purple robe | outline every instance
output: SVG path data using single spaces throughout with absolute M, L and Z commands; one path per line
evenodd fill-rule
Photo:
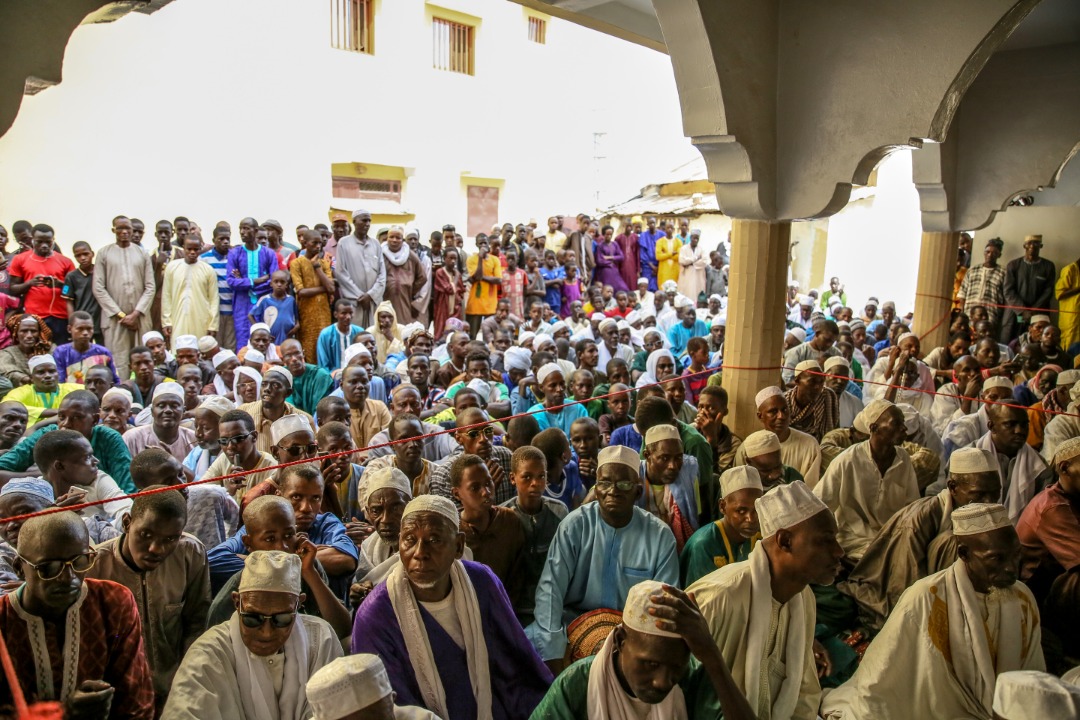
M 529 717 L 540 702 L 554 679 L 524 634 L 501 583 L 487 567 L 479 563 L 461 561 L 476 590 L 489 657 L 493 720 L 512 720 Z M 368 595 L 356 613 L 352 638 L 352 653 L 374 653 L 383 660 L 393 689 L 397 693 L 396 705 L 425 706 L 384 581 Z M 420 605 L 420 610 L 445 692 L 449 717 L 442 720 L 466 720 L 477 716 L 476 702 L 471 688 L 465 651 L 459 648 L 433 617 Z
M 249 272 L 247 251 L 244 245 L 230 248 L 226 262 L 226 282 L 234 292 L 233 305 L 233 317 L 236 339 L 235 350 L 239 350 L 248 344 L 251 323 L 248 316 L 259 298 L 270 292 L 270 281 L 253 286 Z M 259 246 L 257 260 L 258 267 L 256 277 L 269 276 L 279 268 L 277 253 L 265 246 Z M 234 270 L 239 271 L 239 277 L 234 276 Z
M 622 251 L 624 258 L 621 267 L 621 276 L 626 286 L 631 290 L 636 290 L 639 276 L 638 238 L 635 233 L 620 235 L 614 239 Z
M 622 267 L 625 257 L 622 249 L 617 242 L 612 241 L 598 243 L 595 253 L 595 261 L 596 265 L 595 274 L 596 280 L 605 285 L 611 285 L 615 291 L 628 291 L 632 287 L 636 287 L 636 277 L 634 286 L 628 286 L 624 280 L 622 273 Z

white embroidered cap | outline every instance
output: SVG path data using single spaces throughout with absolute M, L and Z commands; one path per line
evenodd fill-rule
M 296 414 L 287 414 L 272 423 L 270 430 L 272 444 L 276 446 L 284 438 L 294 433 L 306 430 L 312 432 L 311 425 L 304 416 Z
M 797 378 L 805 372 L 810 371 L 822 372 L 822 366 L 815 360 L 809 359 L 801 362 L 796 365 L 794 371 L 794 377 Z
M 608 318 L 601 312 L 593 312 L 589 318 L 591 322 L 595 322 L 599 323 Z
M 896 344 L 898 348 L 902 343 L 902 342 L 910 338 L 919 339 L 915 333 L 911 332 L 902 333 L 897 339 Z
M 245 352 L 244 362 L 252 362 L 261 364 L 266 362 L 266 356 L 260 351 L 249 347 L 246 353 Z
M 666 280 L 661 286 L 661 290 L 666 293 L 672 293 L 677 292 L 678 288 L 676 281 L 672 280 Z
M 999 468 L 996 459 L 989 451 L 974 447 L 967 447 L 956 450 L 949 456 L 949 474 L 971 474 L 987 472 L 998 472 Z
M 993 376 L 983 380 L 982 389 L 984 392 L 992 388 L 1005 388 L 1011 390 L 1014 386 L 1013 382 L 1005 376 Z
M 141 341 L 144 346 L 152 339 L 156 339 L 164 341 L 164 337 L 161 332 L 152 330 L 142 334 Z
M 1051 319 L 1049 315 L 1043 314 L 1036 314 L 1032 315 L 1029 321 L 1029 325 L 1033 325 L 1041 322 L 1044 323 L 1051 323 Z
M 275 592 L 299 595 L 301 591 L 301 559 L 297 554 L 275 550 L 273 551 L 254 551 L 249 553 L 245 561 L 238 589 L 238 593 L 253 592 Z
M 1080 718 L 1080 688 L 1048 673 L 1031 670 L 1006 671 L 997 676 L 992 708 L 995 715 L 1007 720 L 1064 720 L 1068 718 Z
M 652 607 L 664 607 L 658 605 L 651 599 L 654 594 L 664 594 L 663 583 L 653 580 L 643 580 L 629 589 L 624 606 L 622 617 L 622 624 L 629 629 L 646 634 L 665 637 L 681 637 L 676 633 L 660 629 L 656 625 L 657 618 L 649 614 L 648 609 Z
M 598 330 L 603 331 L 608 327 L 614 327 L 617 329 L 618 325 L 616 320 L 613 318 L 606 318 L 600 322 L 598 326 Z
M 264 380 L 269 380 L 271 377 L 276 376 L 287 385 L 287 387 L 291 389 L 293 385 L 293 377 L 291 372 L 286 367 L 275 365 L 264 373 Z
M 201 403 L 197 406 L 196 410 L 207 410 L 220 417 L 229 411 L 235 409 L 235 404 L 223 396 L 215 395 L 211 395 L 205 397 Z
M 877 422 L 881 415 L 895 404 L 883 399 L 874 399 L 858 414 L 862 416 L 862 420 L 868 434 L 870 426 Z
M 402 515 L 402 523 L 410 514 L 421 513 L 434 513 L 440 515 L 450 521 L 454 527 L 460 527 L 460 515 L 453 502 L 445 497 L 435 495 L 425 494 L 413 498 L 406 506 Z
M 397 490 L 405 494 L 408 499 L 412 499 L 412 490 L 411 483 L 406 475 L 400 469 L 389 467 L 366 471 L 363 477 L 366 482 L 362 498 L 360 498 L 361 505 L 366 505 L 368 497 L 377 490 L 388 488 Z
M 600 450 L 597 459 L 597 470 L 609 464 L 620 464 L 628 467 L 634 470 L 635 474 L 639 473 L 640 465 L 640 459 L 639 454 L 627 446 L 619 445 L 611 445 Z
M 207 335 L 199 338 L 198 341 L 198 349 L 200 353 L 208 353 L 216 347 L 218 347 L 218 342 L 214 337 Z
M 694 303 L 691 299 L 687 297 L 682 295 L 678 295 L 674 301 L 674 305 L 676 309 L 682 309 L 688 307 L 693 307 Z
M 777 435 L 771 431 L 767 430 L 760 430 L 752 433 L 745 438 L 743 442 L 742 447 L 746 457 L 757 457 L 774 452 L 779 452 L 781 449 L 781 444 Z
M 347 367 L 354 358 L 366 355 L 367 357 L 371 357 L 371 353 L 366 346 L 360 343 L 356 343 L 346 348 L 343 354 L 342 363 L 342 367 Z
M 755 397 L 755 404 L 758 408 L 768 400 L 776 396 L 782 396 L 783 392 L 778 386 L 768 386 L 757 393 Z
M 762 538 L 772 537 L 778 530 L 790 528 L 806 520 L 823 511 L 828 511 L 828 507 L 800 480 L 790 483 L 777 486 L 757 500 L 755 504 L 759 518 Z
M 219 368 L 223 364 L 231 359 L 235 359 L 237 356 L 232 350 L 224 349 L 215 354 L 212 359 L 212 364 L 215 369 Z
M 824 367 L 824 371 L 827 373 L 832 372 L 835 368 L 840 367 L 850 370 L 851 366 L 848 360 L 842 356 L 830 356 L 825 362 Z
M 536 333 L 529 331 L 525 331 L 520 334 L 518 340 L 518 345 L 522 347 L 527 343 L 531 341 L 536 337 Z
M 537 380 L 540 384 L 544 383 L 547 377 L 556 372 L 562 374 L 562 368 L 556 363 L 550 362 L 541 367 L 537 372 Z
M 953 532 L 954 536 L 966 536 L 980 534 L 1006 527 L 1012 527 L 1007 510 L 1001 503 L 972 503 L 956 509 L 952 513 Z
M 654 426 L 647 431 L 645 435 L 644 442 L 646 446 L 666 440 L 682 440 L 677 428 L 672 425 L 662 424 Z
M 359 712 L 381 701 L 393 692 L 383 661 L 377 655 L 363 653 L 337 658 L 321 668 L 311 676 L 306 685 L 306 695 L 313 712 L 312 720 L 340 720 Z
M 1080 370 L 1074 369 L 1067 369 L 1059 373 L 1056 380 L 1056 386 L 1061 386 L 1072 385 L 1079 381 L 1080 381 Z
M 797 327 L 786 330 L 787 334 L 794 336 L 798 340 L 800 344 L 806 341 L 806 330 L 801 327 Z
M 194 335 L 179 335 L 174 338 L 173 343 L 173 350 L 199 350 L 199 343 L 198 338 Z
M 262 330 L 266 331 L 268 334 L 272 334 L 271 330 L 269 325 L 263 322 L 258 322 L 251 325 L 249 329 L 249 336 L 257 331 Z
M 1058 463 L 1070 460 L 1080 454 L 1080 437 L 1076 437 L 1065 441 L 1056 448 L 1053 458 L 1053 464 L 1056 465 Z
M 52 365 L 54 368 L 58 366 L 52 355 L 36 355 L 29 358 L 28 363 L 29 369 L 31 373 L 38 367 L 45 365 Z
M 747 489 L 756 489 L 763 492 L 763 488 L 758 470 L 750 466 L 745 465 L 730 468 L 723 473 L 720 478 L 721 492 L 721 497 L 725 498 L 740 490 Z
M 153 395 L 152 402 L 157 400 L 160 397 L 172 395 L 183 400 L 185 396 L 185 391 L 180 383 L 174 382 L 163 382 L 155 388 Z

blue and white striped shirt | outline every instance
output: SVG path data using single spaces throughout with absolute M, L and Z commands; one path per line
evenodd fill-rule
M 226 279 L 227 275 L 227 254 L 224 256 L 219 256 L 214 248 L 199 256 L 200 258 L 211 266 L 218 276 L 219 303 L 219 314 L 232 316 L 233 291 L 228 284 Z

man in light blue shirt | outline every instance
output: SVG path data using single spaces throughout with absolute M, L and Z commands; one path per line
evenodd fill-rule
M 694 303 L 691 299 L 680 296 L 675 299 L 675 306 L 680 322 L 673 325 L 668 332 L 668 338 L 671 344 L 670 350 L 681 361 L 686 355 L 686 347 L 690 338 L 697 337 L 707 338 L 710 333 L 709 327 L 701 320 L 697 319 Z
M 549 363 L 537 370 L 537 379 L 544 395 L 543 402 L 534 405 L 528 409 L 535 417 L 541 430 L 557 426 L 568 438 L 574 420 L 588 416 L 583 404 L 575 404 L 557 409 L 565 403 L 566 380 L 560 366 L 555 363 Z

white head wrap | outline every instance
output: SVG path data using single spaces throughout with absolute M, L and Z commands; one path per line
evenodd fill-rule
M 726 327 L 726 315 L 722 314 L 719 314 L 711 319 L 710 327 Z
M 251 325 L 249 329 L 249 335 L 253 334 L 257 331 L 262 330 L 266 331 L 268 334 L 272 334 L 271 330 L 269 325 L 263 322 L 258 322 Z
M 783 395 L 783 391 L 778 386 L 768 386 L 757 393 L 755 397 L 755 404 L 757 408 L 773 397 Z
M 637 452 L 626 446 L 620 445 L 612 445 L 600 449 L 597 459 L 597 470 L 608 464 L 620 464 L 632 468 L 635 474 L 639 472 L 640 466 L 640 458 Z
M 781 450 L 781 444 L 776 434 L 768 430 L 759 430 L 747 436 L 744 440 L 742 446 L 744 453 L 746 457 L 757 457 Z
M 360 343 L 356 343 L 346 348 L 343 354 L 342 363 L 343 367 L 347 367 L 354 358 L 364 355 L 371 357 L 371 354 L 367 347 Z
M 185 396 L 185 391 L 180 383 L 174 382 L 163 382 L 156 387 L 154 391 L 152 401 L 156 400 L 160 397 L 170 395 L 175 396 L 183 400 Z
M 997 676 L 992 709 L 995 715 L 1007 720 L 1064 720 L 1068 718 L 1080 718 L 1080 688 L 1048 673 L 1031 670 L 1006 671 Z
M 966 536 L 980 534 L 1006 527 L 1012 527 L 1012 523 L 1009 518 L 1008 511 L 1005 506 L 997 503 L 972 503 L 954 510 L 951 517 L 953 525 L 953 535 L 958 536 Z
M 31 373 L 38 367 L 45 365 L 50 365 L 56 368 L 57 364 L 53 356 L 47 354 L 43 355 L 36 355 L 29 358 L 28 363 L 29 369 Z
M 216 369 L 229 360 L 237 357 L 233 351 L 226 349 L 224 349 L 215 354 L 212 359 L 212 366 Z
M 540 352 L 543 347 L 550 345 L 554 348 L 556 345 L 554 339 L 549 335 L 545 334 L 534 339 L 533 346 L 535 352 Z
M 667 637 L 681 637 L 676 633 L 659 629 L 656 625 L 657 618 L 648 613 L 649 607 L 662 607 L 652 601 L 652 595 L 657 594 L 664 594 L 663 583 L 653 580 L 645 580 L 635 585 L 628 591 L 622 615 L 622 624 L 629 629 L 646 634 Z
M 828 507 L 799 480 L 788 484 L 779 485 L 758 499 L 755 503 L 760 522 L 762 539 L 773 536 L 778 530 L 790 528 L 806 520 L 823 511 L 828 511 Z
M 631 327 L 637 323 L 641 322 L 642 318 L 638 310 L 633 310 L 625 316 L 625 320 Z
M 542 385 L 548 376 L 555 372 L 562 373 L 562 368 L 557 363 L 551 362 L 541 367 L 537 372 L 536 376 L 539 383 Z
M 284 438 L 296 432 L 305 431 L 312 432 L 311 425 L 304 416 L 296 414 L 287 414 L 272 423 L 270 430 L 272 444 L 277 445 Z
M 410 340 L 416 335 L 421 333 L 426 334 L 426 330 L 424 326 L 417 322 L 406 324 L 401 331 L 401 337 L 402 341 L 407 343 Z
M 513 370 L 520 370 L 528 372 L 531 367 L 531 362 L 532 354 L 526 349 L 518 347 L 510 347 L 504 353 L 504 365 L 508 371 Z
M 275 592 L 299 595 L 301 591 L 301 560 L 298 555 L 277 550 L 272 551 L 253 551 L 247 555 L 238 588 L 238 593 L 253 592 Z
M 949 474 L 970 474 L 988 472 L 999 472 L 998 463 L 996 459 L 989 451 L 974 447 L 966 447 L 957 450 L 950 455 L 949 462 Z
M 661 424 L 654 426 L 647 431 L 645 435 L 644 442 L 646 446 L 667 440 L 682 440 L 677 428 L 672 425 Z
M 565 321 L 559 320 L 552 324 L 547 328 L 549 334 L 553 336 L 557 332 L 563 330 L 569 330 L 569 327 Z
M 234 397 L 239 399 L 238 388 L 241 377 L 247 377 L 255 382 L 256 396 L 257 401 L 261 394 L 262 375 L 256 370 L 245 365 L 240 365 L 236 370 L 234 375 L 233 388 Z
M 537 334 L 531 331 L 526 331 L 521 333 L 518 339 L 518 346 L 524 347 L 527 342 L 533 341 Z
M 720 478 L 721 492 L 721 497 L 725 498 L 740 490 L 747 489 L 756 489 L 762 492 L 763 488 L 758 470 L 750 466 L 745 465 L 730 468 L 723 473 Z
M 156 339 L 160 340 L 164 342 L 164 336 L 160 332 L 153 330 L 143 333 L 141 340 L 144 347 L 151 339 Z
M 366 482 L 363 495 L 360 499 L 361 505 L 366 505 L 368 498 L 377 490 L 389 488 L 403 492 L 408 499 L 412 499 L 412 489 L 410 480 L 401 470 L 391 467 L 384 467 L 365 472 L 364 477 Z
M 312 720 L 339 720 L 357 713 L 379 702 L 392 693 L 392 687 L 382 660 L 375 654 L 356 654 L 335 659 L 315 672 L 308 681 L 306 687 L 306 696 L 313 713 Z
M 661 288 L 663 292 L 668 293 L 672 293 L 677 292 L 678 288 L 677 283 L 673 280 L 667 280 L 662 284 Z
M 460 515 L 453 502 L 445 497 L 435 495 L 425 494 L 413 498 L 405 507 L 402 517 L 402 523 L 410 514 L 428 512 L 438 514 L 450 521 L 454 527 L 460 527 Z
M 199 351 L 198 338 L 194 335 L 179 335 L 174 338 L 173 343 L 173 350 L 189 349 Z
M 686 297 L 682 295 L 680 295 L 675 298 L 674 305 L 676 309 L 682 309 L 688 307 L 693 307 L 694 303 L 691 299 Z

